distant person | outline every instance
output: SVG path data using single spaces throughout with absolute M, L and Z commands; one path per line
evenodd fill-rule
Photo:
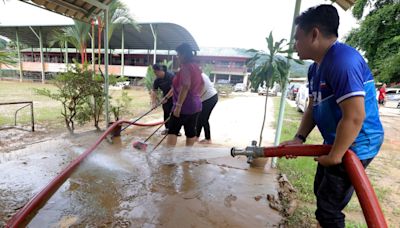
M 365 169 L 378 153 L 383 142 L 384 132 L 379 116 L 374 80 L 368 65 L 357 50 L 337 40 L 338 36 L 339 16 L 335 7 L 331 5 L 320 5 L 308 9 L 295 19 L 296 28 L 295 37 L 295 48 L 301 60 L 308 59 L 315 61 L 308 69 L 309 91 L 309 104 L 304 113 L 296 134 L 293 139 L 282 143 L 282 145 L 288 145 L 301 144 L 305 142 L 310 132 L 317 126 L 324 140 L 324 144 L 331 145 L 330 153 L 314 158 L 318 163 L 314 181 L 314 191 L 317 206 L 315 214 L 319 223 L 317 227 L 345 227 L 345 216 L 342 211 L 350 200 L 354 190 L 347 171 L 342 162 L 343 157 L 348 149 L 353 150 Z
M 165 128 L 165 130 L 160 133 L 164 135 L 168 133 L 169 125 L 169 121 L 166 121 L 170 115 L 172 110 L 173 105 L 172 94 L 173 96 L 172 89 L 172 81 L 174 77 L 173 73 L 169 71 L 167 71 L 167 67 L 164 65 L 158 64 L 154 64 L 152 67 L 155 74 L 157 78 L 155 79 L 153 84 L 153 88 L 151 92 L 151 99 L 153 107 L 157 105 L 157 92 L 159 88 L 162 92 L 164 98 L 162 106 L 164 114 Z
M 194 52 L 188 43 L 183 43 L 176 48 L 178 60 L 180 64 L 180 68 L 173 80 L 172 89 L 173 87 L 173 113 L 170 120 L 167 142 L 167 146 L 175 146 L 177 142 L 177 136 L 182 126 L 184 127 L 186 138 L 186 146 L 191 146 L 194 144 L 196 137 L 196 124 L 198 116 L 202 109 L 202 103 L 200 98 L 204 83 L 201 74 L 202 73 L 199 67 L 194 61 Z
M 218 101 L 218 95 L 217 91 L 212 83 L 210 79 L 207 75 L 203 73 L 202 76 L 204 83 L 204 85 L 201 98 L 202 102 L 202 110 L 200 114 L 198 119 L 196 128 L 197 134 L 196 133 L 197 139 L 199 139 L 201 132 L 202 128 L 204 128 L 205 138 L 205 139 L 199 141 L 199 143 L 206 144 L 212 144 L 211 137 L 209 119 L 212 111 Z
M 387 86 L 385 82 L 379 90 L 379 94 L 378 99 L 379 106 L 384 106 L 386 98 L 386 86 Z

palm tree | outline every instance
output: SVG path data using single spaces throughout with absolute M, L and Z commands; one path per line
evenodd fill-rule
M 14 53 L 10 51 L 4 50 L 0 50 L 0 65 L 4 64 L 5 65 L 15 65 L 17 63 L 17 59 L 15 57 L 15 53 Z
M 110 40 L 113 33 L 115 29 L 122 27 L 125 24 L 129 24 L 133 26 L 138 30 L 140 29 L 140 28 L 137 23 L 133 18 L 131 15 L 129 8 L 124 3 L 119 0 L 115 0 L 111 2 L 109 6 L 108 17 L 110 21 L 108 28 L 108 40 Z M 102 36 L 101 35 L 103 28 L 103 22 L 105 21 L 104 16 L 105 15 L 101 15 L 98 19 L 98 25 L 99 23 L 98 30 L 98 47 L 99 45 L 98 52 L 98 62 L 100 65 L 101 61 L 100 54 L 101 40 Z
M 0 39 L 0 49 L 5 49 L 7 45 L 7 41 L 1 38 Z
M 68 40 L 67 35 L 64 31 L 60 30 L 55 30 L 51 35 L 50 41 L 49 42 L 49 46 L 52 47 L 56 44 L 60 47 L 60 51 L 62 55 L 62 49 L 65 48 L 65 51 L 66 55 L 67 55 L 68 52 L 67 49 L 68 48 L 67 45 Z M 67 59 L 65 61 L 65 63 L 67 63 Z M 64 57 L 67 58 L 69 57 L 67 56 L 66 56 Z
M 124 3 L 119 0 L 114 0 L 109 6 L 109 10 L 108 12 L 110 21 L 108 31 L 108 39 L 110 40 L 111 37 L 115 29 L 118 28 L 122 27 L 122 25 L 127 24 L 133 25 L 136 29 L 140 29 L 137 23 L 131 15 L 129 8 Z
M 150 91 L 151 93 L 153 87 L 153 83 L 156 78 L 156 76 L 153 70 L 151 65 L 150 64 L 147 68 L 146 76 L 144 78 L 144 82 L 145 86 L 149 93 L 150 95 Z
M 83 22 L 74 19 L 74 25 L 71 27 L 62 28 L 61 32 L 59 31 L 54 32 L 52 36 L 52 40 L 49 45 L 52 46 L 56 43 L 58 43 L 60 47 L 64 47 L 65 42 L 71 43 L 74 47 L 80 51 L 82 65 L 87 61 L 87 52 L 86 54 L 87 43 L 89 39 L 89 35 L 91 28 L 91 24 Z M 138 28 L 137 24 L 130 14 L 129 10 L 125 4 L 118 0 L 114 0 L 109 6 L 109 16 L 110 20 L 108 34 L 108 39 L 110 39 L 112 34 L 115 29 L 123 24 L 131 24 L 137 28 Z M 99 16 L 99 29 L 101 33 L 101 29 L 102 31 L 101 21 L 105 21 Z M 101 36 L 99 36 L 99 45 L 101 42 Z
M 61 29 L 61 33 L 60 31 L 56 31 L 52 34 L 52 38 L 49 44 L 52 46 L 56 43 L 58 43 L 59 44 L 62 49 L 63 47 L 66 42 L 72 44 L 75 48 L 79 50 L 81 57 L 81 61 L 83 65 L 87 61 L 87 57 L 86 53 L 87 43 L 91 26 L 90 24 L 76 20 L 74 20 L 74 25 L 70 27 L 68 27 Z
M 15 55 L 15 52 L 12 51 L 13 48 L 10 47 L 11 40 L 10 42 L 8 42 L 5 40 L 0 38 L 0 67 L 2 64 L 7 65 L 14 65 L 17 63 L 17 59 Z
M 167 67 L 167 70 L 172 70 L 172 64 L 173 64 L 172 60 L 167 60 L 165 58 L 161 64 Z
M 263 121 L 259 141 L 259 146 L 261 146 L 263 130 L 264 129 L 266 113 L 267 109 L 267 104 L 269 89 L 276 82 L 280 84 L 283 89 L 288 79 L 287 78 L 288 72 L 290 68 L 290 65 L 286 58 L 283 58 L 277 54 L 281 53 L 288 53 L 288 50 L 283 50 L 285 39 L 279 41 L 274 43 L 272 32 L 270 32 L 269 37 L 266 38 L 269 54 L 263 51 L 251 49 L 247 51 L 255 55 L 249 60 L 246 65 L 255 67 L 251 74 L 249 78 L 251 83 L 251 87 L 256 90 L 262 85 L 266 85 L 266 95 Z

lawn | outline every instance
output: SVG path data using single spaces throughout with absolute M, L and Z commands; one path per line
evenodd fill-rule
M 46 88 L 53 92 L 57 92 L 57 88 L 53 84 L 48 84 L 8 81 L 0 81 L 0 102 L 33 101 L 34 107 L 35 124 L 50 125 L 53 127 L 64 127 L 64 121 L 61 112 L 62 107 L 60 102 L 56 101 L 44 96 L 38 95 L 35 93 L 34 89 Z M 128 91 L 128 96 L 132 98 L 131 105 L 127 112 L 122 114 L 122 118 L 131 119 L 150 108 L 150 98 L 147 91 L 145 89 L 136 87 L 128 90 L 110 90 L 109 94 L 112 98 L 110 102 L 115 99 L 121 96 L 122 91 Z M 17 109 L 24 105 L 2 105 L 0 108 L 0 126 L 11 125 L 14 123 L 14 114 Z M 28 107 L 21 110 L 18 115 L 17 122 L 18 125 L 30 124 L 30 109 Z

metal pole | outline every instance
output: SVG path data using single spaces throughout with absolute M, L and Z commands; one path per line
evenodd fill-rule
M 22 82 L 23 78 L 22 64 L 20 51 L 19 38 L 18 32 L 18 28 L 16 28 L 16 40 L 17 46 L 18 62 L 19 66 L 20 78 L 20 82 Z
M 31 105 L 31 116 L 32 128 L 32 132 L 36 131 L 35 130 L 34 123 L 34 116 L 33 107 L 33 103 L 32 101 L 30 107 Z
M 65 54 L 65 64 L 68 64 L 68 43 L 69 42 L 65 41 L 65 49 L 66 47 Z
M 95 46 L 95 40 L 94 42 L 95 37 L 93 36 L 95 36 L 94 31 L 95 33 L 94 26 L 94 21 L 92 18 L 91 23 L 92 32 L 91 36 L 91 40 L 92 54 L 91 52 L 92 58 L 92 78 L 94 78 L 95 72 L 95 49 L 94 44 Z
M 33 52 L 33 47 L 31 47 L 31 50 L 32 62 L 35 62 L 35 56 Z
M 154 40 L 154 49 L 153 60 L 153 64 L 157 63 L 156 62 L 156 58 L 157 42 L 157 33 L 154 29 L 151 23 L 150 26 L 153 36 Z
M 109 93 L 108 89 L 109 85 L 108 68 L 108 19 L 109 21 L 108 14 L 108 6 L 104 11 L 105 17 L 104 15 L 105 21 L 105 25 L 104 40 L 105 56 L 104 54 L 105 79 L 104 85 L 105 99 L 105 114 L 106 128 L 108 128 L 108 125 L 110 121 L 109 118 Z
M 122 25 L 122 36 L 121 47 L 122 51 L 121 56 L 121 77 L 124 77 L 124 42 L 125 44 L 124 39 L 124 25 Z
M 39 28 L 39 39 L 40 51 L 41 65 L 42 81 L 43 85 L 45 83 L 45 79 L 44 64 L 43 47 L 42 37 L 41 28 Z
M 274 145 L 277 146 L 279 145 L 282 128 L 285 105 L 286 104 L 285 99 L 287 92 L 287 81 L 283 89 L 282 87 L 282 91 L 280 103 L 280 108 L 278 120 L 278 123 L 276 131 Z M 292 57 L 293 51 L 293 41 L 295 30 L 295 24 L 294 22 L 296 17 L 299 15 L 301 3 L 301 0 L 296 0 L 296 2 L 293 19 L 291 32 L 289 44 L 290 45 L 289 50 L 290 50 L 288 54 L 289 57 Z M 272 168 L 276 168 L 277 163 L 277 159 L 278 158 L 274 157 L 271 164 Z M 289 70 L 288 73 L 287 77 L 288 79 L 290 75 L 290 71 Z

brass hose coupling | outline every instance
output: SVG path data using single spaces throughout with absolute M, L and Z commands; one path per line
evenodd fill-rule
M 263 148 L 257 146 L 257 141 L 253 140 L 251 143 L 251 146 L 248 146 L 244 149 L 238 149 L 234 147 L 231 148 L 231 155 L 232 157 L 239 156 L 246 156 L 247 158 L 247 163 L 252 164 L 254 159 L 260 157 L 264 157 L 264 155 Z

